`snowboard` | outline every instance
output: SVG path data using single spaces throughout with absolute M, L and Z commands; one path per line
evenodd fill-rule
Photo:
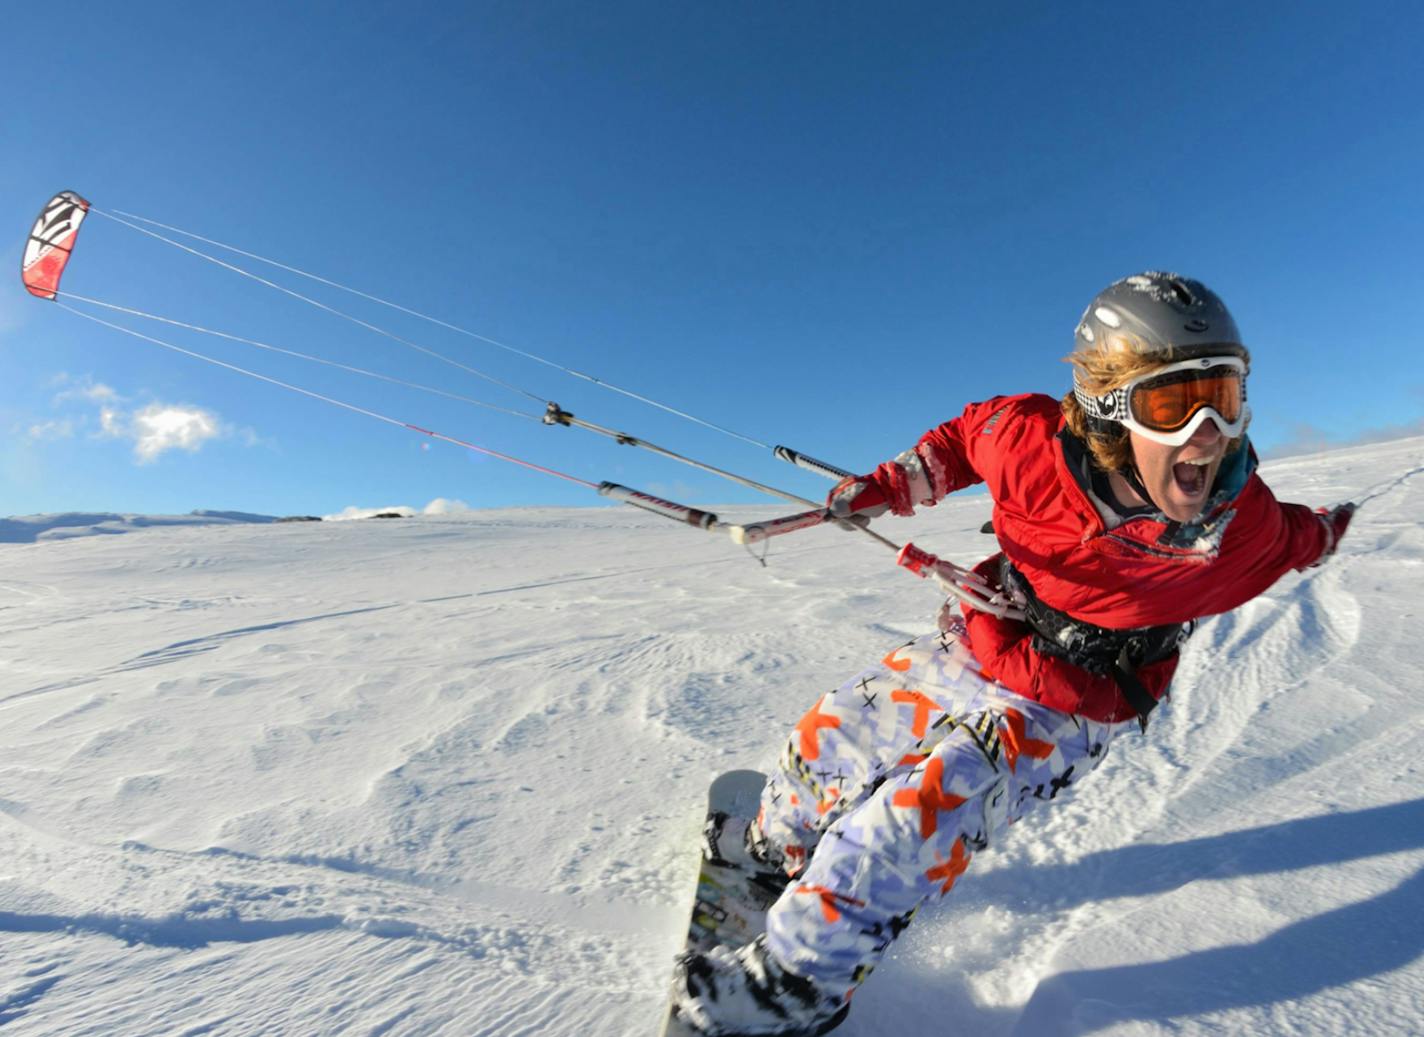
M 764 930 L 767 911 L 780 894 L 779 883 L 766 881 L 766 875 L 732 864 L 712 861 L 703 856 L 701 862 L 684 951 L 706 951 L 720 945 L 739 946 L 752 940 Z M 749 819 L 755 819 L 766 779 L 763 774 L 748 769 L 724 772 L 711 783 L 708 795 L 708 819 L 718 812 Z M 660 1037 L 698 1037 L 698 1032 L 669 1008 Z

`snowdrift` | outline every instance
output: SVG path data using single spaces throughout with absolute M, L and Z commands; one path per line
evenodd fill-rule
M 293 1034 L 624 1035 L 654 1032 L 693 877 L 696 829 L 708 779 L 728 767 L 767 766 L 813 696 L 933 623 L 938 597 L 863 539 L 820 528 L 774 542 L 765 568 L 739 547 L 626 508 L 466 512 L 387 522 L 273 523 L 255 516 L 53 516 L 0 523 L 0 742 L 0 1021 L 18 1034 Z M 1424 570 L 1424 439 L 1275 462 L 1264 473 L 1280 497 L 1316 504 L 1368 497 L 1337 559 L 1204 626 L 1188 648 L 1172 703 L 1056 812 L 1029 819 L 996 850 L 979 855 L 950 900 L 929 905 L 857 999 L 846 1037 L 917 1031 L 1007 1036 L 1424 1033 L 1424 810 L 1418 621 Z M 949 557 L 973 562 L 989 550 L 986 498 L 966 496 L 886 530 Z

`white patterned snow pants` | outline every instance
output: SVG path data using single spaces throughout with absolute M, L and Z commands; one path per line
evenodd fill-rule
M 867 976 L 927 896 L 948 893 L 975 853 L 1039 803 L 1047 803 L 1100 764 L 1113 737 L 1137 726 L 1135 721 L 1107 725 L 1066 714 L 1021 697 L 983 676 L 968 647 L 966 631 L 957 616 L 945 631 L 927 635 L 891 652 L 882 662 L 823 696 L 797 725 L 763 796 L 760 825 L 772 844 L 784 853 L 793 881 L 768 915 L 768 947 L 781 962 L 830 991 L 849 993 Z

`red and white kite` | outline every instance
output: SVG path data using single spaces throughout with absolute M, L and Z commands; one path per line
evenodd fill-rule
M 62 191 L 53 197 L 45 206 L 36 221 L 27 241 L 22 261 L 22 279 L 29 293 L 40 298 L 54 300 L 58 293 L 59 281 L 71 253 L 80 226 L 90 206 L 89 202 L 72 191 Z

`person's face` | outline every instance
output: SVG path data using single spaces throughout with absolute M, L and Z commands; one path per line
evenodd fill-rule
M 1153 503 L 1169 518 L 1183 523 L 1198 517 L 1205 504 L 1229 443 L 1213 420 L 1205 420 L 1186 443 L 1179 446 L 1164 445 L 1134 432 L 1129 433 L 1137 469 Z

